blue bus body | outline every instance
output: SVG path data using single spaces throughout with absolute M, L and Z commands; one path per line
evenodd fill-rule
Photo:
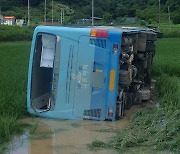
M 51 26 L 38 26 L 34 32 L 31 49 L 29 65 L 27 95 L 27 105 L 29 113 L 39 116 L 51 118 L 70 119 L 82 119 L 105 120 L 110 120 L 114 121 L 116 119 L 117 101 L 117 96 L 119 77 L 119 64 L 121 51 L 122 33 L 130 33 L 137 34 L 141 29 L 124 29 L 108 27 L 86 28 L 53 27 Z M 92 34 L 92 29 L 94 29 L 100 32 L 99 37 Z

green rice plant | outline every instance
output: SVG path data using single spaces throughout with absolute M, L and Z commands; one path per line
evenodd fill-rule
M 24 130 L 22 129 L 27 126 L 24 122 L 20 122 L 19 120 L 25 116 L 27 115 L 26 102 L 26 93 L 27 77 L 28 63 L 30 47 L 30 42 L 26 42 L 2 43 L 1 41 L 0 46 L 0 54 L 1 58 L 0 63 L 0 147 L 3 147 L 5 143 L 9 141 L 15 134 L 20 133 Z M 0 148 L 0 149 L 4 149 L 5 148 Z
M 160 31 L 163 32 L 163 37 L 168 38 L 180 38 L 180 24 L 172 24 L 171 22 L 170 26 L 168 23 L 161 23 L 160 26 Z
M 167 37 L 166 39 L 158 40 L 157 44 L 157 51 L 156 56 L 154 62 L 153 74 L 157 80 L 156 89 L 159 95 L 161 106 L 168 110 L 172 109 L 173 110 L 180 109 L 180 68 L 179 70 L 180 64 L 179 58 L 180 56 L 180 48 L 179 46 L 180 38 L 168 39 Z
M 172 77 L 168 75 L 164 74 L 162 74 L 158 79 L 158 81 L 156 85 L 156 88 L 159 94 L 160 101 L 161 107 L 164 107 L 164 109 L 168 110 L 172 109 L 173 111 L 177 109 L 180 109 L 180 81 L 180 77 L 172 76 Z
M 17 116 L 15 117 L 4 115 L 6 116 L 1 116 L 0 119 L 0 145 L 4 143 L 4 141 L 9 141 L 12 137 L 13 135 L 17 134 L 21 134 L 23 132 L 24 128 L 28 126 L 28 125 L 20 121 L 17 121 Z

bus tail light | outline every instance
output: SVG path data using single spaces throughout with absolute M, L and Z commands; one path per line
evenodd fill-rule
M 109 107 L 108 110 L 108 116 L 113 117 L 113 107 Z
M 113 47 L 113 53 L 116 54 L 117 54 L 118 50 L 118 44 L 114 44 Z
M 108 31 L 106 30 L 102 30 L 92 29 L 90 35 L 92 37 L 103 38 L 107 38 L 108 36 Z

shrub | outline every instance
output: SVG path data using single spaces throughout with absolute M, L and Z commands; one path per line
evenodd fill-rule
M 140 22 L 141 26 L 145 26 L 146 24 L 147 23 L 143 20 L 141 20 L 141 24 Z
M 112 15 L 109 13 L 105 13 L 103 16 L 103 18 L 106 23 L 110 23 L 112 20 Z
M 153 20 L 151 19 L 149 19 L 148 22 L 148 24 L 152 24 Z
M 14 26 L 0 25 L 0 40 L 1 42 L 12 41 L 30 40 L 32 39 L 33 29 L 32 29 L 25 27 Z
M 180 24 L 180 15 L 176 15 L 173 19 L 173 23 L 176 24 Z

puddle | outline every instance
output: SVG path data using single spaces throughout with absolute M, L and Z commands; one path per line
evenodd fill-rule
M 104 149 L 96 151 L 96 152 L 88 150 L 87 145 L 88 144 L 95 140 L 99 140 L 105 142 L 111 139 L 115 135 L 117 131 L 124 129 L 129 123 L 129 118 L 134 112 L 138 111 L 142 107 L 138 105 L 131 107 L 131 110 L 128 110 L 125 117 L 122 119 L 114 122 L 108 121 L 91 121 L 85 120 L 81 121 L 63 120 L 65 121 L 48 119 L 38 118 L 35 120 L 40 121 L 38 127 L 40 128 L 40 132 L 35 134 L 31 134 L 30 131 L 26 131 L 22 136 L 15 138 L 9 146 L 9 151 L 8 149 L 7 154 L 37 154 L 35 153 L 42 154 L 57 154 L 61 153 L 62 154 L 92 154 L 96 153 L 101 154 L 118 153 L 114 150 L 110 149 Z M 29 119 L 30 122 L 33 119 Z

